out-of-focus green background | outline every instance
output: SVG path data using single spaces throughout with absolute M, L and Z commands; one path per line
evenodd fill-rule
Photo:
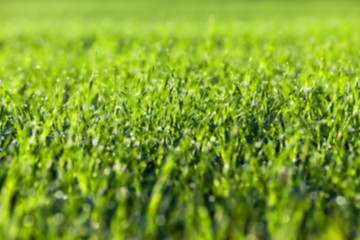
M 0 3 L 0 18 L 5 19 L 18 19 L 35 18 L 39 19 L 54 18 L 85 18 L 89 20 L 98 20 L 104 18 L 110 18 L 120 20 L 144 20 L 153 21 L 157 20 L 161 21 L 166 20 L 202 20 L 211 17 L 218 19 L 236 19 L 245 20 L 271 18 L 276 18 L 281 19 L 285 18 L 308 17 L 306 18 L 342 17 L 349 18 L 358 16 L 360 11 L 360 6 L 359 1 L 352 0 L 336 1 L 312 1 L 308 0 L 302 1 L 295 0 L 291 1 L 267 1 L 263 0 L 247 1 L 218 1 L 212 0 L 206 1 L 202 0 L 192 1 L 188 0 L 182 1 L 174 1 L 154 0 L 150 1 L 140 0 L 127 0 L 123 1 L 107 0 L 103 1 L 83 0 L 72 1 L 68 0 L 58 1 L 32 0 L 33 1 L 17 0 L 2 0 Z

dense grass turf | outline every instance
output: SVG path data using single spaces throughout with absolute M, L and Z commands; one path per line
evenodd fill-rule
M 312 237 L 326 239 L 358 238 L 360 227 L 360 157 L 360 91 L 359 74 L 360 26 L 355 3 L 344 5 L 317 3 L 293 3 L 295 7 L 287 8 L 280 3 L 269 4 L 231 3 L 222 8 L 215 4 L 184 5 L 183 12 L 155 6 L 108 4 L 53 5 L 37 1 L 31 9 L 29 3 L 14 3 L 2 1 L 0 37 L 0 239 L 123 239 L 267 239 L 303 239 Z M 313 7 L 325 5 L 324 9 L 317 11 Z

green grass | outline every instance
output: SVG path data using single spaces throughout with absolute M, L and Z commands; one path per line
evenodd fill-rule
M 164 3 L 141 5 L 137 2 L 54 4 L 41 2 L 2 1 L 0 8 L 0 239 L 271 239 L 358 239 L 360 235 L 360 81 L 360 18 L 356 14 L 359 7 L 355 2 L 267 2 L 189 3 L 173 5 Z

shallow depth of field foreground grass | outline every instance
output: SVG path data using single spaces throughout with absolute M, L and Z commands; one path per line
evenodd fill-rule
M 309 239 L 355 239 L 360 237 L 360 65 L 360 17 L 356 16 L 356 3 L 331 7 L 323 1 L 310 8 L 306 1 L 286 11 L 280 3 L 263 5 L 220 5 L 203 3 L 181 9 L 163 10 L 156 5 L 145 8 L 102 4 L 94 5 L 79 4 L 69 8 L 58 6 L 50 9 L 39 0 L 31 9 L 29 4 L 2 1 L 0 14 L 0 239 Z M 323 11 L 313 9 L 324 5 Z

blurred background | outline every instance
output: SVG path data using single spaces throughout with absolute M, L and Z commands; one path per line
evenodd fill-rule
M 34 19 L 75 18 L 88 19 L 89 21 L 102 19 L 162 21 L 167 20 L 202 20 L 210 18 L 223 19 L 232 19 L 247 20 L 263 18 L 279 18 L 277 19 L 305 17 L 309 18 L 336 17 L 351 18 L 360 14 L 360 1 L 354 0 L 345 0 L 339 1 L 329 0 L 325 1 L 297 0 L 272 0 L 268 1 L 264 0 L 244 0 L 240 1 L 232 0 L 219 1 L 211 0 L 197 0 L 193 1 L 189 0 L 176 1 L 154 0 L 149 1 L 143 0 L 104 0 L 100 1 L 90 0 L 68 0 L 56 1 L 34 0 L 0 0 L 0 18 L 4 20 L 9 19 L 23 19 L 30 18 Z

